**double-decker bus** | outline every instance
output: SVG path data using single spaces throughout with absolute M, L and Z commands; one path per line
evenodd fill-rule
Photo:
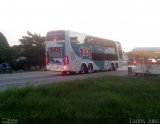
M 65 74 L 74 72 L 83 74 L 84 73 L 90 73 L 94 71 L 107 70 L 115 70 L 119 67 L 122 66 L 122 50 L 120 42 L 110 40 L 83 34 L 67 30 L 58 30 L 54 31 L 49 31 L 46 36 L 46 66 L 47 70 L 50 70 L 58 72 L 62 72 L 62 74 Z

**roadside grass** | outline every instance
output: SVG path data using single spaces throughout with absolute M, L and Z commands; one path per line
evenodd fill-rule
M 134 119 L 146 119 L 144 120 L 156 118 L 160 120 L 160 76 L 154 77 L 118 77 L 108 76 L 110 77 L 87 78 L 87 79 L 71 81 L 64 81 L 59 83 L 53 84 L 42 85 L 37 87 L 32 86 L 28 86 L 20 89 L 16 88 L 9 89 L 5 91 L 0 93 L 0 118 L 13 118 L 18 119 L 22 123 L 27 123 L 29 119 L 37 120 L 41 120 L 39 123 L 43 122 L 42 120 L 45 119 L 51 120 L 56 119 L 64 119 L 65 123 L 67 119 L 95 119 L 99 121 L 106 120 L 103 122 L 115 123 L 119 122 L 126 123 L 132 123 L 129 121 L 134 121 Z M 92 123 L 97 121 L 91 121 Z

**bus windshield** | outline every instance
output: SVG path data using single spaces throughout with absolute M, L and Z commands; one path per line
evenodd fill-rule
M 48 50 L 48 56 L 51 58 L 62 58 L 63 56 L 63 48 L 61 47 L 49 47 Z
M 47 36 L 47 41 L 60 41 L 65 40 L 65 32 L 63 31 L 52 31 L 48 33 Z

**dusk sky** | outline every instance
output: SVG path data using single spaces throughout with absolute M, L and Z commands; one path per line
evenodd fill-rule
M 8 41 L 11 46 L 19 43 L 18 39 L 25 35 L 27 31 L 45 36 L 46 32 L 52 30 L 71 30 L 96 36 L 121 42 L 124 51 L 129 51 L 136 47 L 160 47 L 160 0 L 4 0 L 1 1 L 0 14 L 1 17 L 0 22 L 0 31 L 6 36 Z

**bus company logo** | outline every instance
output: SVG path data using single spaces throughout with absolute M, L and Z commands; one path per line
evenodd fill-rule
M 92 56 L 92 49 L 90 48 L 81 47 L 80 49 L 79 47 L 80 57 L 86 56 L 91 58 Z

